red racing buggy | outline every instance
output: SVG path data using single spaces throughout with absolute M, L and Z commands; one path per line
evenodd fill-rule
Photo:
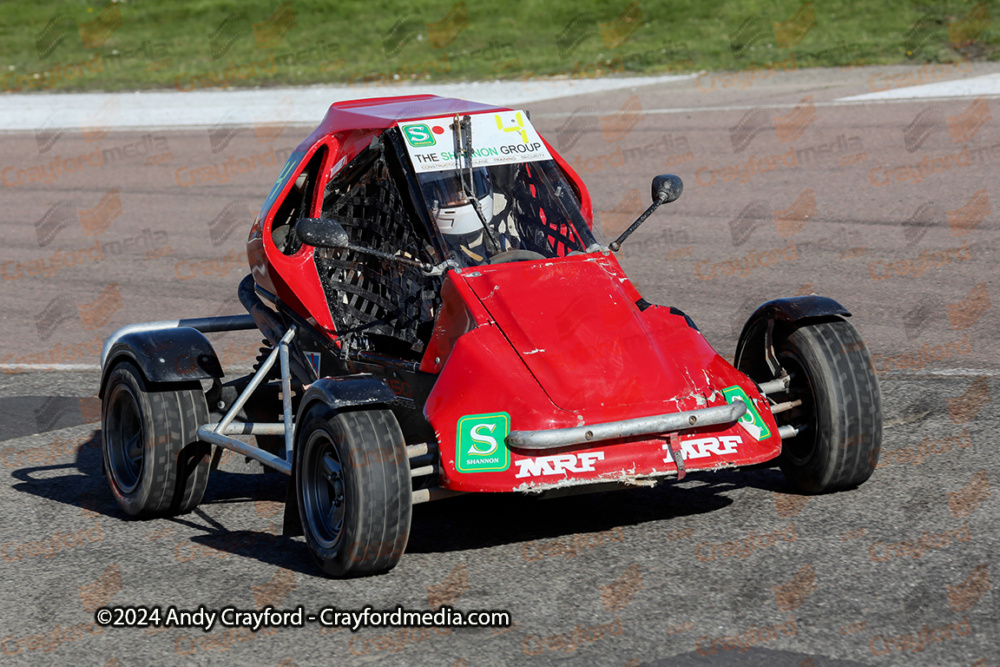
M 327 574 L 345 576 L 385 572 L 397 563 L 407 543 L 413 504 L 467 492 L 563 493 L 570 487 L 601 490 L 776 460 L 791 484 L 809 494 L 855 487 L 872 475 L 881 443 L 881 397 L 868 353 L 842 305 L 818 295 L 765 302 L 747 321 L 731 365 L 708 344 L 690 317 L 676 308 L 650 304 L 633 287 L 612 253 L 655 209 L 681 195 L 681 179 L 668 174 L 652 180 L 652 205 L 617 239 L 605 246 L 593 228 L 591 200 L 581 179 L 537 132 L 525 112 L 429 95 L 338 102 L 287 161 L 250 230 L 247 250 L 251 271 L 238 288 L 247 314 L 129 325 L 112 334 L 102 352 L 103 462 L 112 493 L 126 514 L 142 517 L 188 512 L 203 498 L 213 458 L 212 445 L 232 450 L 290 476 L 285 515 L 286 534 L 304 533 L 310 551 Z M 255 328 L 267 339 L 254 373 L 227 381 L 206 333 Z

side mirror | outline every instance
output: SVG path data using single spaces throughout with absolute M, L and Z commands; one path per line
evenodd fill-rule
M 323 248 L 346 248 L 350 242 L 349 236 L 341 224 L 336 220 L 324 218 L 302 218 L 295 225 L 295 233 L 303 244 Z
M 652 182 L 652 205 L 644 212 L 616 239 L 608 246 L 610 250 L 617 252 L 625 240 L 662 204 L 673 202 L 681 195 L 683 188 L 682 180 L 677 175 L 666 174 L 655 177 Z
M 683 184 L 681 179 L 677 176 L 670 174 L 663 174 L 655 177 L 652 182 L 651 192 L 653 201 L 663 204 L 672 202 L 679 198 L 683 190 Z
M 436 267 L 407 257 L 403 257 L 371 248 L 351 244 L 349 235 L 339 220 L 327 218 L 302 218 L 295 223 L 294 232 L 298 238 L 303 244 L 321 248 L 347 248 L 354 252 L 373 256 L 385 261 L 389 261 L 415 267 L 423 271 L 433 271 Z M 432 272 L 426 275 L 434 275 Z

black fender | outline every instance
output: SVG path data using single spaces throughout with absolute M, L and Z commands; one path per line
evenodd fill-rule
M 181 383 L 209 379 L 221 378 L 224 374 L 217 356 L 211 344 L 202 332 L 190 327 L 173 328 L 129 333 L 116 340 L 110 350 L 103 367 L 99 396 L 103 398 L 106 382 L 111 371 L 119 361 L 130 360 L 138 366 L 148 381 L 155 383 Z
M 311 384 L 301 399 L 295 418 L 295 425 L 300 424 L 307 410 L 316 403 L 321 403 L 335 410 L 353 407 L 383 405 L 391 404 L 396 400 L 396 396 L 384 381 L 371 374 L 359 374 L 355 375 L 322 378 Z M 286 493 L 286 500 L 283 518 L 282 535 L 289 537 L 303 535 L 298 506 L 296 490 L 297 464 L 297 455 L 293 460 L 293 467 Z M 299 446 L 297 441 L 295 447 Z
M 385 404 L 391 404 L 396 400 L 396 396 L 384 381 L 372 374 L 359 374 L 355 375 L 323 378 L 311 384 L 301 399 L 296 416 L 296 424 L 300 423 L 305 413 L 313 403 L 321 402 L 335 410 L 351 407 Z
M 800 325 L 811 320 L 843 319 L 852 316 L 850 312 L 838 302 L 828 297 L 811 295 L 777 299 L 767 302 L 758 307 L 745 324 L 739 338 L 734 359 L 734 366 L 757 380 L 776 377 L 780 370 L 774 356 L 774 342 L 783 338 Z

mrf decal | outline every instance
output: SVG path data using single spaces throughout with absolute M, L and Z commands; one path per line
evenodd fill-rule
M 464 416 L 458 422 L 456 439 L 457 445 L 456 468 L 459 472 L 468 473 L 506 471 L 510 466 L 510 452 L 506 445 L 506 439 L 510 431 L 510 415 L 504 411 L 498 413 Z

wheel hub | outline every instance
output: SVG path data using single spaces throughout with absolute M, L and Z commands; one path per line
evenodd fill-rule
M 331 488 L 331 496 L 334 506 L 340 506 L 344 500 L 344 485 L 342 477 L 340 473 L 334 473 L 328 476 L 328 481 Z
M 305 513 L 313 534 L 327 549 L 333 546 L 341 536 L 344 517 L 346 513 L 346 482 L 337 449 L 328 434 L 317 430 L 306 442 L 307 452 L 306 461 L 309 468 L 306 472 L 305 499 Z
M 142 426 L 137 402 L 131 391 L 120 385 L 116 390 L 110 402 L 108 413 L 107 434 L 111 468 L 110 472 L 121 492 L 126 494 L 131 493 L 137 488 L 141 479 L 144 461 L 144 442 Z
M 781 414 L 781 422 L 790 425 L 805 424 L 807 428 L 806 432 L 787 441 L 782 444 L 784 454 L 801 466 L 814 455 L 816 437 L 814 397 L 808 376 L 802 364 L 795 355 L 785 352 L 779 355 L 779 361 L 786 370 L 793 375 L 793 380 L 788 389 L 787 394 L 789 400 L 801 400 L 801 405 Z

